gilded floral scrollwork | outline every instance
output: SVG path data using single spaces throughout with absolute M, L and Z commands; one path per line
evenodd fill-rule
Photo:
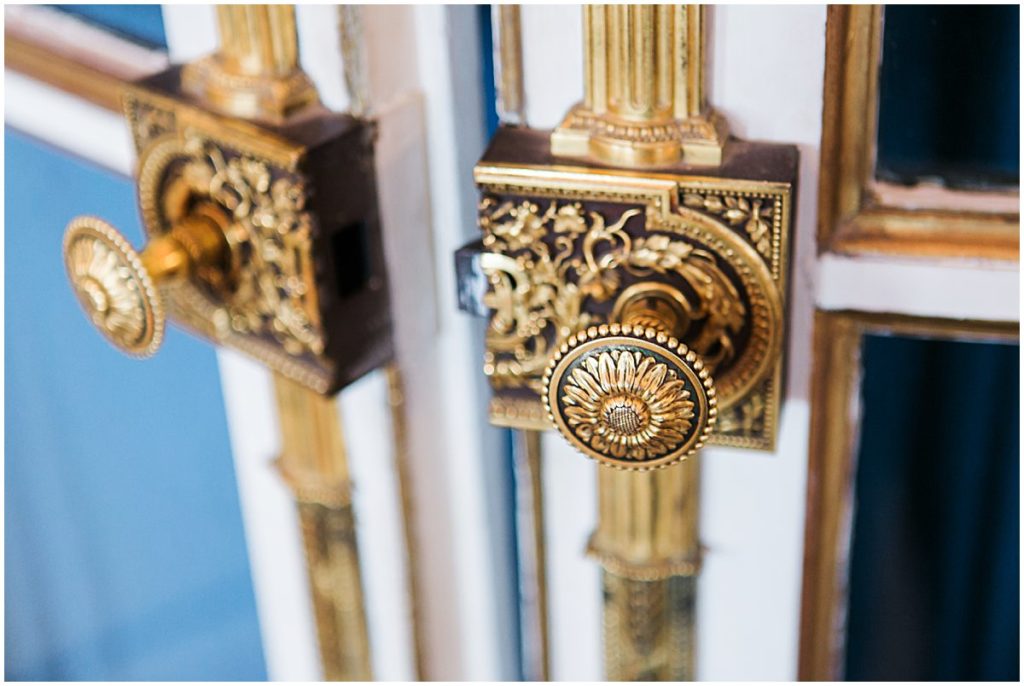
M 683 195 L 683 204 L 690 208 L 700 209 L 721 217 L 731 226 L 742 225 L 751 242 L 760 254 L 766 257 L 771 257 L 772 243 L 772 229 L 773 205 L 762 199 L 728 195 L 723 196 L 688 193 Z
M 718 425 L 719 430 L 726 433 L 736 433 L 742 435 L 752 435 L 764 429 L 765 402 L 761 394 L 753 394 L 746 401 L 731 408 L 719 416 Z
M 580 313 L 584 298 L 589 297 L 601 302 L 610 298 L 618 287 L 614 251 L 629 250 L 630 238 L 621 228 L 640 210 L 628 210 L 610 227 L 597 212 L 584 213 L 579 203 L 558 204 L 552 200 L 542 212 L 539 205 L 530 201 L 500 203 L 487 196 L 480 204 L 480 224 L 485 233 L 484 245 L 506 259 L 486 261 L 484 268 L 491 288 L 483 302 L 495 311 L 488 330 L 485 369 L 496 387 L 527 386 L 541 393 L 540 375 L 548 359 L 549 341 L 558 342 L 574 331 L 590 324 L 595 317 Z
M 572 333 L 604 319 L 584 306 L 586 299 L 603 304 L 620 294 L 626 276 L 645 278 L 652 274 L 677 276 L 687 283 L 696 297 L 688 318 L 703 323 L 691 344 L 712 365 L 731 358 L 734 353 L 733 337 L 746 323 L 746 309 L 735 285 L 718 266 L 714 254 L 666 233 L 646 233 L 635 239 L 625 228 L 628 221 L 644 214 L 639 208 L 626 209 L 613 219 L 595 211 L 585 211 L 579 202 L 547 201 L 546 206 L 530 200 L 499 200 L 487 195 L 479 207 L 484 246 L 491 252 L 482 265 L 491 287 L 483 303 L 494 311 L 488 332 L 485 370 L 496 388 L 525 386 L 542 393 L 541 375 L 550 351 Z
M 628 261 L 630 270 L 643 277 L 646 270 L 662 274 L 673 272 L 682 277 L 698 294 L 699 304 L 690 314 L 691 319 L 705 319 L 705 325 L 697 336 L 689 340 L 691 347 L 704 355 L 706 361 L 713 366 L 732 357 L 735 353 L 732 337 L 745 324 L 746 310 L 736 287 L 718 267 L 714 255 L 710 252 L 662 234 L 657 234 L 637 240 Z
M 322 354 L 324 347 L 322 333 L 316 322 L 315 292 L 308 281 L 310 266 L 311 219 L 304 206 L 306 196 L 301 182 L 285 177 L 275 179 L 267 163 L 249 156 L 227 156 L 217 145 L 198 137 L 192 137 L 186 140 L 185 148 L 190 157 L 182 174 L 190 186 L 214 200 L 231 213 L 238 234 L 247 245 L 248 268 L 238 271 L 238 281 L 227 303 L 228 324 L 234 332 L 250 335 L 271 335 L 293 356 L 307 352 Z

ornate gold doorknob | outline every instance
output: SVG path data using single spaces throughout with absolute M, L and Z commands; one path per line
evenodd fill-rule
M 81 305 L 95 326 L 113 344 L 127 354 L 138 357 L 148 357 L 155 353 L 162 341 L 166 315 L 158 286 L 180 279 L 187 279 L 201 273 L 206 281 L 221 285 L 226 277 L 229 249 L 222 222 L 213 209 L 200 208 L 174 224 L 169 232 L 151 240 L 141 252 L 137 252 L 123 235 L 107 222 L 92 216 L 77 217 L 68 224 L 64 240 L 64 260 L 69 279 Z
M 592 326 L 569 337 L 553 355 L 544 375 L 542 399 L 552 423 L 575 448 L 600 462 L 619 469 L 645 471 L 674 464 L 702 448 L 717 419 L 717 399 L 711 374 L 703 359 L 671 334 L 685 326 L 681 311 L 674 311 L 662 288 L 628 298 L 621 314 L 622 322 Z

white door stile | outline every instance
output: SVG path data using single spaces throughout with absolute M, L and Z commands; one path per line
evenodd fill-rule
M 421 583 L 421 618 L 428 679 L 498 680 L 514 677 L 514 638 L 508 634 L 515 612 L 515 588 L 503 542 L 511 540 L 511 509 L 503 476 L 501 432 L 486 425 L 487 392 L 482 372 L 482 324 L 457 310 L 453 268 L 453 251 L 475 236 L 475 193 L 470 172 L 485 144 L 479 40 L 473 7 L 417 6 L 366 7 L 364 13 L 373 96 L 383 123 L 379 147 L 379 169 L 399 359 L 406 387 L 416 562 Z M 405 111 L 391 141 L 386 138 L 390 111 Z
M 135 161 L 135 152 L 123 117 L 99 106 L 17 72 L 5 68 L 4 81 L 4 115 L 6 124 L 43 142 L 125 177 L 131 176 Z

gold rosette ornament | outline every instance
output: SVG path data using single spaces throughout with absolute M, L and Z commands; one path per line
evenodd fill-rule
M 556 353 L 546 371 L 544 402 L 552 423 L 580 451 L 604 464 L 621 469 L 642 471 L 664 467 L 679 461 L 702 447 L 715 422 L 717 411 L 713 381 L 702 360 L 679 341 L 655 329 L 612 324 L 590 328 L 569 338 Z
M 201 205 L 174 225 L 166 235 L 157 236 L 141 251 L 136 251 L 124 236 L 108 223 L 95 217 L 85 216 L 73 219 L 67 226 L 64 241 L 64 255 L 67 274 L 81 306 L 91 321 L 112 344 L 127 354 L 136 357 L 148 357 L 154 354 L 162 342 L 166 317 L 164 304 L 159 288 L 163 284 L 185 279 L 202 270 L 218 271 L 225 262 L 228 249 L 219 213 L 206 205 Z
M 64 241 L 65 266 L 78 300 L 92 322 L 109 341 L 129 355 L 146 358 L 155 353 L 162 341 L 165 324 L 165 313 L 155 285 L 140 256 L 117 230 L 102 220 L 87 216 L 77 218 L 69 224 Z

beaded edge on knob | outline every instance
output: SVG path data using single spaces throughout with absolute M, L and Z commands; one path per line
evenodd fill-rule
M 71 219 L 65 230 L 62 247 L 65 259 L 65 267 L 73 287 L 77 291 L 76 280 L 68 263 L 70 247 L 75 239 L 86 233 L 90 233 L 104 241 L 121 256 L 144 291 L 142 298 L 152 318 L 152 332 L 145 344 L 141 346 L 127 347 L 120 342 L 108 331 L 98 326 L 105 339 L 126 355 L 141 359 L 151 357 L 161 346 L 164 334 L 166 317 L 158 291 L 151 277 L 143 265 L 139 254 L 123 235 L 107 222 L 95 216 L 85 215 Z
M 701 382 L 707 405 L 705 424 L 692 446 L 672 460 L 649 466 L 641 464 L 634 466 L 622 464 L 616 461 L 597 458 L 577 448 L 582 454 L 606 467 L 622 471 L 642 472 L 663 469 L 683 461 L 703 447 L 717 420 L 717 399 L 713 380 L 701 357 L 676 338 L 654 329 L 613 323 L 592 326 L 569 336 L 561 345 L 547 365 L 543 378 L 542 400 L 549 422 L 557 428 L 558 424 L 550 401 L 551 385 L 555 369 L 570 351 L 589 341 L 612 336 L 620 336 L 657 344 L 679 357 L 688 364 Z

